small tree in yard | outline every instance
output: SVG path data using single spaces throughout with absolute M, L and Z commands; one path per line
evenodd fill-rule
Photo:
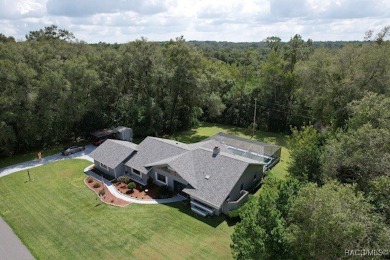
M 132 193 L 133 191 L 136 187 L 136 184 L 134 182 L 130 182 L 127 186 L 128 190 L 129 188 Z

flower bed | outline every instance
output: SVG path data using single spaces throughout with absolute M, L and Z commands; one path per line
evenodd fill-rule
M 125 183 L 118 182 L 114 184 L 117 190 L 123 194 L 130 197 L 140 199 L 159 199 L 158 188 L 160 187 L 155 184 L 148 184 L 147 186 L 143 186 L 135 182 L 136 188 L 132 191 L 128 188 L 126 183 Z
M 105 203 L 111 205 L 123 207 L 131 203 L 130 202 L 125 201 L 116 197 L 112 194 L 110 192 L 101 182 L 90 176 L 89 176 L 85 178 L 84 183 L 99 196 L 100 200 Z

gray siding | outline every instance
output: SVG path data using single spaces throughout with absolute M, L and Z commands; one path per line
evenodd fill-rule
M 116 173 L 116 174 L 117 179 L 120 175 L 121 176 L 125 174 L 125 168 L 124 164 L 121 163 L 121 164 L 116 167 L 115 169 Z
M 248 190 L 261 180 L 263 173 L 263 166 L 261 165 L 251 165 L 247 167 L 247 168 L 244 172 L 241 177 L 233 188 L 229 195 L 230 196 L 230 200 L 236 200 L 240 197 L 241 185 L 244 184 L 244 190 Z M 254 175 L 256 175 L 256 181 L 254 181 Z
M 132 168 L 127 166 L 125 166 L 125 170 L 127 175 L 137 176 L 136 177 L 137 179 L 137 177 L 139 178 L 143 181 L 141 182 L 147 183 L 148 178 L 149 178 L 148 174 L 147 174 L 140 172 L 140 176 L 133 173 L 132 172 Z
M 96 168 L 114 177 L 115 179 L 115 176 L 114 169 L 108 167 L 108 171 L 107 169 L 100 166 L 100 162 L 99 162 L 95 160 L 94 159 L 94 164 Z
M 189 183 L 185 181 L 185 180 L 178 176 L 174 176 L 160 168 L 154 167 L 153 168 L 150 172 L 150 177 L 152 177 L 154 183 L 155 183 L 160 186 L 163 185 L 162 183 L 156 180 L 156 172 L 167 177 L 168 187 L 173 190 L 174 188 L 174 182 L 175 180 L 186 185 Z
M 261 181 L 263 174 L 263 167 L 261 164 L 260 166 L 256 165 L 250 165 L 244 172 L 240 179 L 239 180 L 233 188 L 229 195 L 229 197 L 231 201 L 236 201 L 242 196 L 241 191 L 241 185 L 244 184 L 244 190 L 248 190 L 259 182 Z M 240 202 L 235 205 L 232 203 L 227 203 L 226 200 L 222 206 L 222 212 L 226 214 L 230 211 L 230 210 L 238 208 L 235 206 L 240 206 L 248 200 L 247 196 L 240 201 Z M 256 179 L 254 182 L 254 177 L 256 174 Z

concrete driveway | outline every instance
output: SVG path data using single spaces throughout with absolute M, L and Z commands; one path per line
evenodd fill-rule
M 93 162 L 92 158 L 88 156 L 96 147 L 92 145 L 87 145 L 86 147 L 85 145 L 85 150 L 68 156 L 64 156 L 60 153 L 53 155 L 45 157 L 39 160 L 37 159 L 17 164 L 2 168 L 0 168 L 0 178 L 5 176 L 16 172 L 25 170 L 36 167 L 53 162 L 61 160 L 72 159 L 84 159 Z
M 34 258 L 29 251 L 25 246 L 15 234 L 5 221 L 0 217 L 0 228 L 1 232 L 0 239 L 0 259 L 8 260 L 21 259 L 25 260 L 34 259 Z

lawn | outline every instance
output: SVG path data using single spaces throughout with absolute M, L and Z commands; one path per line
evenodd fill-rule
M 212 135 L 222 132 L 239 136 L 246 138 L 251 139 L 252 131 L 249 129 L 230 126 L 217 124 L 203 123 L 201 126 L 187 131 L 180 132 L 172 136 L 168 136 L 167 138 L 171 138 L 185 143 L 191 143 L 198 142 Z M 281 161 L 267 174 L 280 179 L 284 179 L 288 176 L 287 168 L 290 158 L 289 151 L 287 147 L 287 136 L 286 134 L 267 132 L 260 131 L 256 131 L 252 139 L 263 142 L 277 145 L 282 146 Z
M 74 159 L 61 161 L 29 170 L 34 181 L 29 182 L 26 172 L 21 172 L 0 178 L 0 215 L 12 228 L 37 259 L 89 259 L 93 258 L 114 259 L 129 259 L 133 258 L 142 259 L 190 258 L 195 259 L 226 259 L 231 258 L 230 246 L 230 237 L 234 227 L 222 218 L 205 218 L 197 216 L 181 203 L 169 205 L 146 205 L 132 204 L 124 208 L 109 206 L 100 202 L 92 191 L 87 188 L 83 182 L 84 175 L 83 170 L 90 162 Z
M 172 136 L 163 136 L 166 138 L 171 138 L 186 143 L 192 143 L 200 141 L 219 132 L 223 132 L 236 135 L 247 138 L 251 138 L 252 131 L 249 129 L 217 124 L 203 123 L 200 126 L 187 131 L 180 132 Z M 286 177 L 287 173 L 287 165 L 289 161 L 289 152 L 286 146 L 286 142 L 287 136 L 284 134 L 268 132 L 257 131 L 253 137 L 253 139 L 282 146 L 282 158 L 278 165 L 271 170 L 268 174 L 282 179 Z M 0 159 L 0 168 L 26 161 L 36 159 L 39 150 L 28 152 L 29 153 L 14 155 L 15 156 Z M 68 145 L 59 145 L 43 150 L 41 149 L 43 157 L 60 152 L 62 148 Z M 135 137 L 134 143 L 139 143 L 144 139 Z M 85 142 L 79 145 L 86 144 Z

